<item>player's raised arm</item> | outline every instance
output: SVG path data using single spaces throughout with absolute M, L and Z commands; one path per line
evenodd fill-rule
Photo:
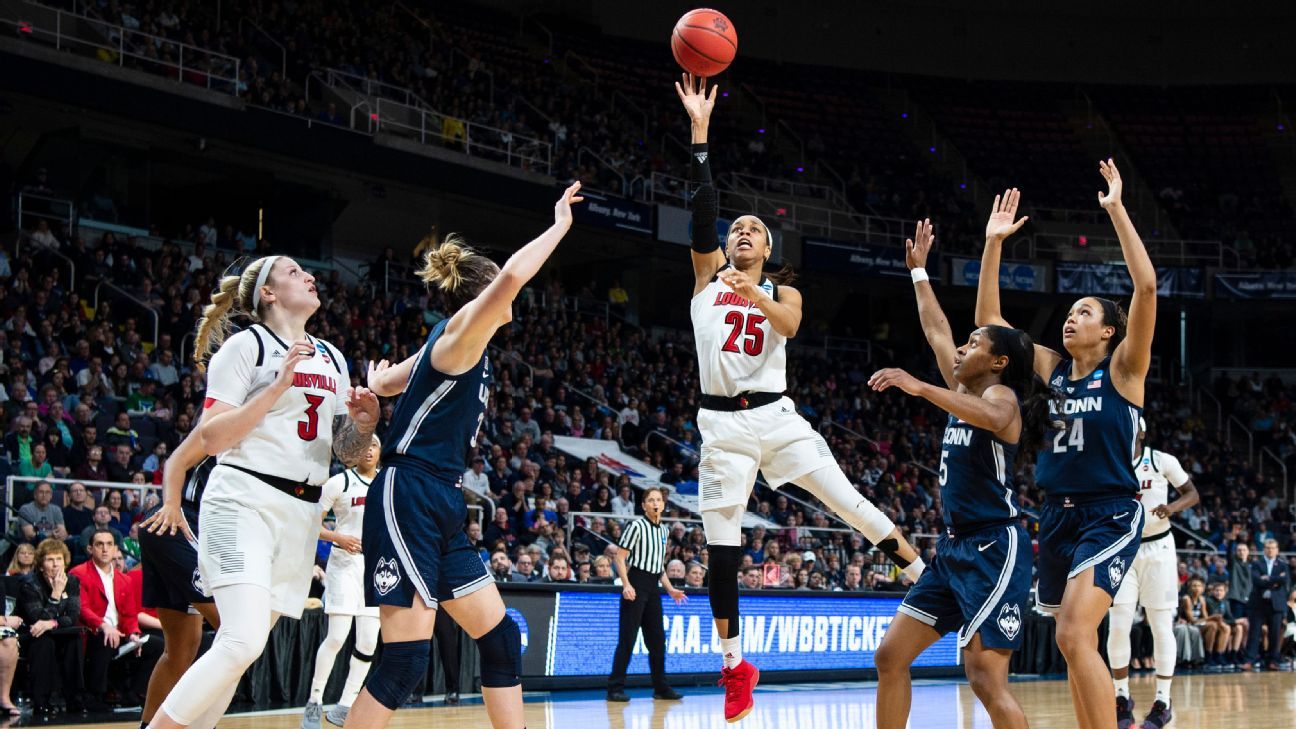
M 934 243 L 932 222 L 928 219 L 917 223 L 914 237 L 905 241 L 906 263 L 913 279 L 921 325 L 925 336 L 934 353 L 943 379 L 950 390 L 958 390 L 958 384 L 954 378 L 953 371 L 956 350 L 948 320 L 937 299 L 925 269 L 927 258 Z
M 1143 383 L 1151 362 L 1151 347 L 1155 328 L 1157 303 L 1157 275 L 1146 249 L 1121 201 L 1123 185 L 1119 172 L 1112 159 L 1099 163 L 1101 173 L 1108 183 L 1108 194 L 1098 193 L 1099 204 L 1108 212 L 1116 231 L 1127 267 L 1133 282 L 1133 294 L 1129 309 L 1126 336 L 1115 349 L 1112 358 L 1112 368 L 1131 390 L 1137 389 L 1140 403 Z
M 553 225 L 538 237 L 513 254 L 494 278 L 477 297 L 460 308 L 450 319 L 443 335 L 433 347 L 432 364 L 438 371 L 451 375 L 459 375 L 467 371 L 479 361 L 489 341 L 499 327 L 511 319 L 513 301 L 524 285 L 535 276 L 572 225 L 572 204 L 584 201 L 578 194 L 582 183 L 576 182 L 566 189 L 555 205 Z
M 1027 215 L 1015 220 L 1020 200 L 1020 191 L 1013 187 L 1000 195 L 996 195 L 986 227 L 986 236 L 979 277 L 974 319 L 977 327 L 994 325 L 1012 327 L 1002 315 L 1000 298 L 999 275 L 1003 241 L 1015 233 L 1030 219 Z M 1047 380 L 1062 357 L 1056 351 L 1035 343 L 1035 371 L 1043 379 Z
M 682 81 L 675 84 L 678 95 L 690 118 L 691 132 L 690 182 L 697 186 L 690 203 L 692 212 L 691 256 L 695 275 L 694 296 L 699 293 L 726 261 L 716 230 L 718 215 L 718 196 L 713 185 L 709 161 L 708 132 L 710 116 L 715 104 L 718 86 L 712 86 L 708 94 L 705 79 L 684 73 Z

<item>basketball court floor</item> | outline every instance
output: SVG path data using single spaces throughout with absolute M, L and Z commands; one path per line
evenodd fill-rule
M 525 695 L 528 729 L 719 729 L 728 726 L 721 717 L 723 695 L 718 688 L 681 688 L 685 698 L 677 702 L 653 701 L 649 689 L 631 690 L 632 702 L 614 705 L 603 700 L 603 691 L 536 692 Z M 1265 673 L 1255 674 L 1192 675 L 1176 678 L 1172 693 L 1177 715 L 1171 726 L 1177 729 L 1276 729 L 1296 726 L 1296 673 Z M 742 729 L 869 729 L 875 726 L 875 682 L 815 684 L 779 684 L 758 687 L 756 709 L 735 727 Z M 992 729 L 989 719 L 965 683 L 949 680 L 916 680 L 910 726 L 916 729 Z M 1068 688 L 1063 679 L 1017 681 L 1012 685 L 1034 729 L 1072 729 L 1075 725 Z M 479 698 L 466 696 L 459 707 L 446 707 L 434 696 L 423 706 L 401 708 L 390 726 L 394 729 L 437 727 L 469 728 L 490 727 Z M 227 716 L 219 725 L 221 729 L 299 729 L 301 708 Z M 1150 705 L 1155 683 L 1150 676 L 1131 679 L 1139 723 Z M 78 724 L 81 729 L 136 729 L 138 722 Z

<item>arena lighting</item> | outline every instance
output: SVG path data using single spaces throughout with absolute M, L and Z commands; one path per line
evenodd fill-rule
M 1078 238 L 1078 244 L 1082 247 L 1087 246 L 1088 242 L 1088 239 L 1086 235 L 1080 235 Z
M 929 152 L 933 154 L 935 154 L 937 150 L 935 146 L 931 146 L 933 147 L 929 147 Z
M 729 95 L 729 92 L 726 91 L 721 93 L 722 97 L 726 97 L 726 99 Z
M 805 172 L 804 171 L 804 167 L 800 166 L 796 167 L 796 172 L 801 173 Z
M 264 224 L 264 208 L 258 208 L 257 235 L 258 242 L 264 239 L 264 234 L 263 230 Z
M 967 187 L 966 183 L 960 183 L 959 187 L 961 188 L 959 189 L 966 189 Z
M 787 214 L 787 207 L 781 207 L 776 209 L 775 214 L 779 217 L 785 217 Z
M 26 21 L 19 21 L 17 25 L 19 32 L 23 33 L 30 34 L 34 32 L 32 25 Z
M 902 112 L 900 116 L 901 116 L 902 119 L 907 119 L 909 115 L 908 114 L 907 112 Z
M 759 128 L 757 131 L 758 134 L 764 134 L 766 130 L 764 129 L 766 128 Z
M 370 116 L 371 121 L 376 121 L 379 119 L 379 115 L 376 113 L 371 113 Z

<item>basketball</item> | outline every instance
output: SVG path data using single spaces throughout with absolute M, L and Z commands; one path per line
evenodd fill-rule
M 671 45 L 675 61 L 686 71 L 699 77 L 713 77 L 725 71 L 736 55 L 738 38 L 733 25 L 725 15 L 715 10 L 702 8 L 689 11 L 678 20 L 673 30 Z

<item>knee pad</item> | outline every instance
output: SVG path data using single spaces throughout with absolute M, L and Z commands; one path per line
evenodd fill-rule
M 394 711 L 405 702 L 413 690 L 426 675 L 429 662 L 431 640 L 384 643 L 382 657 L 369 675 L 366 687 L 377 702 Z
M 1147 621 L 1153 636 L 1153 655 L 1156 666 L 1156 674 L 1163 676 L 1173 676 L 1177 655 L 1177 642 L 1175 633 L 1174 618 L 1175 613 L 1174 609 L 1146 609 Z
M 492 688 L 506 688 L 521 685 L 521 638 L 520 631 L 515 621 L 506 615 L 497 626 L 476 640 L 481 658 L 481 686 Z M 457 667 L 447 667 L 447 670 L 457 670 Z
M 1107 638 L 1108 663 L 1112 669 L 1128 668 L 1131 658 L 1131 633 L 1136 605 L 1132 603 L 1116 604 L 1109 610 L 1109 630 Z
M 714 619 L 728 620 L 728 634 L 721 637 L 732 638 L 739 634 L 739 592 L 737 572 L 741 564 L 742 551 L 740 547 L 724 545 L 710 546 L 709 583 L 709 599 Z

